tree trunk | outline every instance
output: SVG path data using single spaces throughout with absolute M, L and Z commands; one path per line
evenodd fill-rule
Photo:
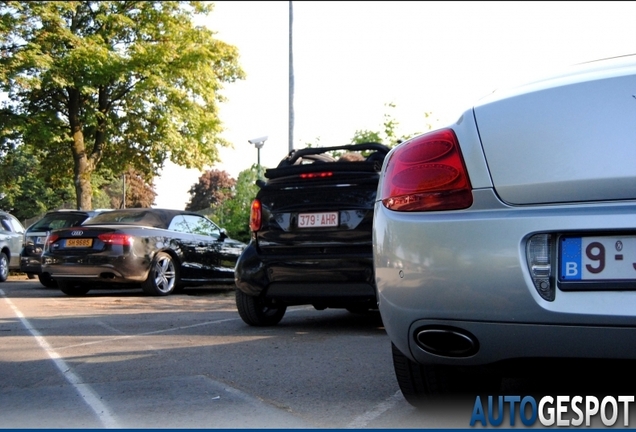
M 76 194 L 76 201 L 77 209 L 82 210 L 92 210 L 92 190 L 91 183 L 92 165 L 88 157 L 86 150 L 80 117 L 81 101 L 81 96 L 79 90 L 70 88 L 68 89 L 69 101 L 69 120 L 71 136 L 73 141 L 71 148 L 74 162 L 74 182 Z

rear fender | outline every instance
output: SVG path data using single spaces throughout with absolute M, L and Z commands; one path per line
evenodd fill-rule
M 257 251 L 255 244 L 252 240 L 242 253 L 237 262 L 235 269 L 235 280 L 237 288 L 249 295 L 258 296 L 269 285 L 269 281 L 265 266 Z

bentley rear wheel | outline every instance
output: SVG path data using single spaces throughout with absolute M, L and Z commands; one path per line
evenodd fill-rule
M 473 396 L 485 392 L 489 394 L 496 393 L 499 389 L 502 379 L 498 373 L 491 371 L 486 371 L 477 367 L 465 366 L 467 367 L 444 365 L 422 365 L 411 360 L 392 343 L 392 354 L 395 374 L 402 393 L 408 403 L 418 408 L 422 408 L 427 402 L 437 399 L 467 395 Z

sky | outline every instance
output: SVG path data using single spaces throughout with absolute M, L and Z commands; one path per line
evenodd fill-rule
M 547 2 L 373 1 L 292 1 L 292 43 L 294 82 L 294 113 L 293 148 L 304 148 L 308 144 L 326 146 L 349 144 L 357 130 L 380 131 L 386 114 L 398 122 L 397 135 L 411 135 L 450 124 L 482 97 L 497 89 L 562 67 L 603 58 L 636 53 L 636 2 L 552 1 Z M 261 166 L 274 168 L 289 151 L 289 1 L 216 1 L 213 12 L 201 22 L 215 32 L 217 38 L 238 48 L 239 62 L 246 73 L 244 80 L 226 84 L 221 94 L 228 99 L 220 105 L 220 117 L 225 129 L 222 135 L 234 148 L 220 148 L 221 162 L 208 168 L 223 170 L 234 178 L 257 162 L 258 152 L 247 140 L 268 136 L 260 152 Z M 156 207 L 183 209 L 190 198 L 189 191 L 203 172 L 167 163 L 159 178 L 155 179 Z

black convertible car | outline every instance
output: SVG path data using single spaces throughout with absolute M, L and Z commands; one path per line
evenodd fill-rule
M 205 217 L 193 212 L 146 208 L 135 208 L 104 212 L 88 220 L 81 226 L 55 230 L 47 237 L 42 259 L 42 271 L 49 274 L 63 292 L 69 295 L 83 295 L 93 288 L 108 286 L 141 286 L 146 293 L 152 295 L 169 295 L 175 290 L 183 287 L 215 283 L 234 283 L 234 265 L 246 244 L 229 238 L 224 230 Z
M 373 210 L 381 167 L 389 148 L 377 142 L 344 146 L 300 149 L 293 151 L 274 168 L 265 171 L 266 181 L 258 182 L 260 189 L 252 205 L 250 226 L 252 233 L 251 241 L 241 255 L 236 266 L 236 303 L 241 318 L 248 324 L 255 326 L 276 325 L 282 318 L 290 305 L 312 304 L 316 309 L 345 308 L 352 312 L 362 312 L 378 308 L 374 278 L 372 248 L 372 228 Z

